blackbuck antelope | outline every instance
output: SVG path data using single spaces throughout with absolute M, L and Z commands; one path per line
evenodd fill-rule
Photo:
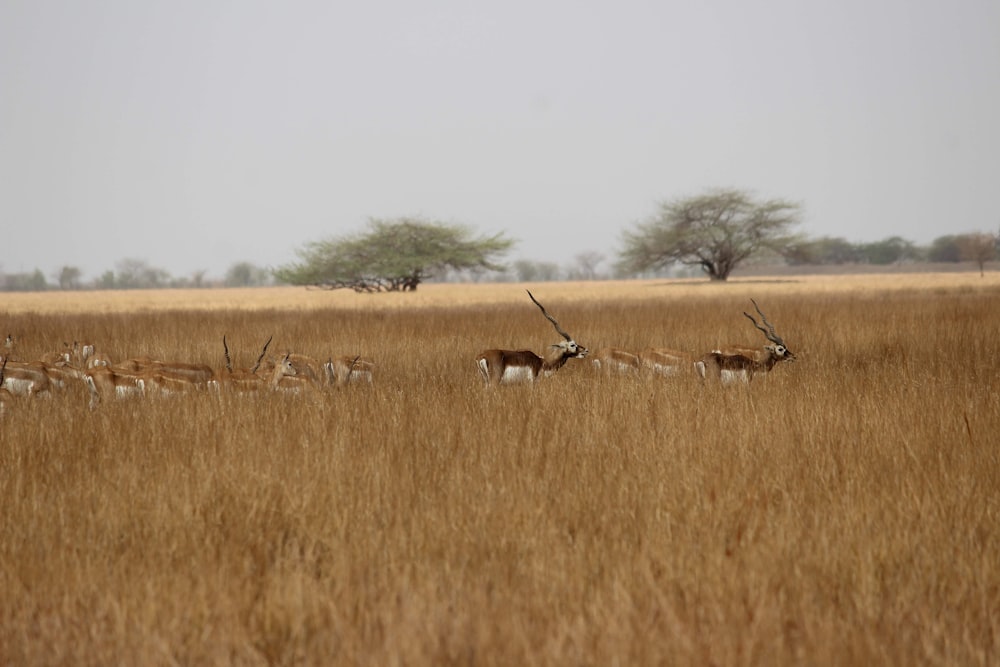
M 593 354 L 591 358 L 593 366 L 598 370 L 606 372 L 634 373 L 640 371 L 640 356 L 627 351 L 616 348 L 602 348 Z
M 519 382 L 534 382 L 541 375 L 547 376 L 559 370 L 569 359 L 586 357 L 589 351 L 576 343 L 568 333 L 561 329 L 555 318 L 548 314 L 544 307 L 528 292 L 529 297 L 541 311 L 544 317 L 552 323 L 555 329 L 565 340 L 551 346 L 554 352 L 546 357 L 542 357 L 529 350 L 520 350 L 516 351 L 495 349 L 485 350 L 477 356 L 476 361 L 480 373 L 487 384 L 497 384 Z
M 651 348 L 645 349 L 638 354 L 641 367 L 656 374 L 671 377 L 687 373 L 695 369 L 695 363 L 691 356 L 684 352 L 667 348 Z
M 162 361 L 144 357 L 130 359 L 111 367 L 116 373 L 138 375 L 143 374 L 162 375 L 180 382 L 186 382 L 193 387 L 197 386 L 204 387 L 214 378 L 214 370 L 206 364 L 193 364 L 182 362 Z
M 81 368 L 85 368 L 90 366 L 89 361 L 95 354 L 95 347 L 92 343 L 86 342 L 74 341 L 71 348 L 74 363 Z
M 322 389 L 326 374 L 322 363 L 310 356 L 290 352 L 273 359 L 267 359 L 263 367 L 265 371 L 273 373 L 275 366 L 282 361 L 281 356 L 288 360 L 296 372 L 292 375 L 285 374 L 280 380 L 277 388 L 288 391 L 299 392 L 311 389 Z
M 101 366 L 112 367 L 112 359 L 107 353 L 101 352 L 95 352 L 86 358 L 85 368 L 93 368 Z
M 107 385 L 107 377 L 114 377 L 116 394 L 123 390 L 127 393 L 133 393 L 129 386 L 134 385 L 141 387 L 141 394 L 174 394 L 196 389 L 203 390 L 213 386 L 215 373 L 211 367 L 203 364 L 163 361 L 144 357 L 130 359 L 114 366 L 96 365 L 88 369 L 88 373 L 95 378 L 100 378 Z M 89 372 L 107 367 L 113 374 Z
M 351 356 L 349 354 L 336 357 L 331 357 L 324 365 L 328 383 L 332 385 L 344 385 L 350 383 L 363 382 L 370 385 L 373 381 L 373 375 L 375 366 L 374 362 L 359 355 Z
M 40 361 L 47 364 L 70 364 L 77 368 L 86 368 L 88 359 L 94 354 L 94 346 L 90 343 L 82 343 L 75 340 L 72 344 L 64 342 L 63 347 L 60 351 L 48 353 L 42 356 Z
M 283 378 L 297 375 L 296 369 L 289 358 L 289 354 L 283 355 L 274 365 L 270 372 L 262 374 L 258 373 L 267 351 L 273 337 L 269 338 L 265 345 L 254 366 L 247 370 L 233 368 L 225 335 L 223 341 L 226 364 L 225 371 L 217 374 L 213 382 L 217 387 L 244 392 L 268 389 L 278 389 Z
M 263 346 L 261 354 L 258 357 L 255 364 L 248 372 L 254 375 L 259 369 L 266 356 L 267 350 L 274 337 L 270 336 Z M 226 371 L 230 374 L 234 372 L 231 356 L 228 346 L 226 334 L 223 339 L 225 366 Z
M 1 362 L 4 366 L 3 381 L 1 386 L 14 395 L 32 396 L 49 394 L 55 384 L 46 365 L 40 362 L 23 362 L 9 361 L 5 355 Z
M 5 372 L 8 358 L 4 357 L 0 361 L 0 418 L 2 418 L 6 410 L 8 404 L 12 402 L 12 394 L 5 386 Z
M 792 362 L 797 358 L 787 347 L 759 307 L 755 300 L 751 299 L 766 328 L 757 322 L 753 316 L 745 312 L 743 313 L 765 336 L 772 344 L 766 345 L 761 350 L 733 349 L 714 350 L 705 355 L 694 364 L 703 378 L 710 376 L 720 379 L 723 384 L 740 381 L 748 384 L 756 374 L 769 373 L 778 362 Z
M 47 365 L 52 365 L 61 363 L 66 364 L 72 363 L 72 350 L 68 343 L 64 343 L 63 349 L 59 351 L 43 354 L 39 361 Z
M 350 383 L 363 382 L 369 385 L 373 380 L 374 362 L 359 355 L 344 355 L 336 357 L 329 357 L 326 362 L 320 362 L 316 358 L 296 353 L 289 353 L 288 357 L 296 371 L 296 375 L 284 378 L 279 388 L 295 390 L 309 386 L 316 388 L 323 388 L 329 386 L 340 386 Z M 270 357 L 263 366 L 266 371 L 273 369 L 276 360 Z
M 84 381 L 90 393 L 90 408 L 95 408 L 103 399 L 117 399 L 135 397 L 143 397 L 145 393 L 145 379 L 134 374 L 118 373 L 108 366 L 96 366 L 85 371 Z

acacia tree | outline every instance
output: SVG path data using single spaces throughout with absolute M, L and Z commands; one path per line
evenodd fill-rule
M 360 292 L 399 291 L 414 291 L 420 283 L 447 269 L 461 270 L 476 269 L 503 270 L 494 260 L 507 252 L 515 242 L 501 233 L 491 236 L 474 238 L 467 227 L 405 217 L 391 220 L 370 219 L 368 232 L 307 243 L 297 254 L 301 261 L 276 269 L 275 277 L 290 284 L 315 286 L 329 289 L 350 288 Z
M 748 192 L 734 189 L 717 189 L 701 195 L 662 203 L 657 214 L 623 233 L 624 249 L 620 254 L 619 269 L 633 273 L 663 268 L 673 263 L 700 267 L 712 280 L 724 281 L 739 264 L 759 250 L 769 249 L 782 254 L 799 239 L 788 231 L 799 222 L 800 208 L 797 204 L 782 200 L 755 201 Z

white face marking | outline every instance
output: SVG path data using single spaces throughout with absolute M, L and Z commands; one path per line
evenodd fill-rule
M 589 351 L 581 347 L 575 341 L 572 340 L 568 341 L 563 341 L 552 346 L 554 348 L 558 349 L 568 356 L 585 357 Z

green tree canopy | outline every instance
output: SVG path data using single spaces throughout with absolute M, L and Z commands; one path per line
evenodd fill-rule
M 857 246 L 840 237 L 831 237 L 827 236 L 803 241 L 789 246 L 784 254 L 786 261 L 793 265 L 812 264 L 841 264 L 857 262 L 861 256 Z
M 859 247 L 863 260 L 876 265 L 886 265 L 919 259 L 920 250 L 910 241 L 898 236 L 893 236 L 879 241 L 863 244 Z
M 367 232 L 308 243 L 297 252 L 301 261 L 276 269 L 275 276 L 281 281 L 296 285 L 309 285 L 332 289 L 350 288 L 360 292 L 393 291 L 413 291 L 422 282 L 447 269 L 463 270 L 474 269 L 503 270 L 494 260 L 504 255 L 515 242 L 500 234 L 475 238 L 467 227 L 405 217 L 391 220 L 370 219 Z
M 933 240 L 927 251 L 927 259 L 932 262 L 959 262 L 962 258 L 962 253 L 957 235 L 944 235 Z
M 756 252 L 765 248 L 782 254 L 799 240 L 788 231 L 799 222 L 800 206 L 783 200 L 755 201 L 748 192 L 734 189 L 718 189 L 696 196 L 663 203 L 655 216 L 623 233 L 624 248 L 620 255 L 619 268 L 628 272 L 640 272 L 662 268 L 673 263 L 700 267 L 712 280 L 725 280 L 738 265 Z

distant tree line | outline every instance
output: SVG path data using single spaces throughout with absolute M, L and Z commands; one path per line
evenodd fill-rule
M 823 265 L 856 264 L 886 265 L 913 262 L 953 263 L 970 262 L 982 270 L 984 264 L 997 258 L 998 236 L 990 233 L 975 232 L 963 234 L 955 234 L 938 237 L 929 246 L 919 246 L 898 236 L 889 237 L 880 241 L 865 243 L 851 243 L 840 237 L 823 237 L 796 244 L 789 248 L 784 257 L 790 265 Z
M 271 269 L 260 267 L 248 262 L 239 262 L 229 267 L 223 278 L 208 278 L 208 270 L 196 271 L 187 276 L 174 277 L 166 270 L 152 266 L 147 261 L 136 259 L 125 259 L 118 262 L 114 270 L 109 269 L 90 281 L 83 280 L 83 272 L 78 266 L 62 266 L 49 278 L 39 269 L 21 273 L 6 273 L 0 270 L 0 291 L 92 290 L 118 290 L 184 288 L 235 287 L 256 287 L 276 284 Z
M 368 292 L 413 291 L 426 281 L 440 282 L 593 280 L 611 278 L 702 275 L 723 282 L 742 264 L 806 266 L 851 265 L 885 266 L 912 263 L 972 263 L 983 273 L 986 264 L 999 258 L 1000 234 L 973 232 L 941 236 L 924 247 L 896 235 L 876 242 L 854 243 L 840 237 L 807 238 L 793 230 L 802 217 L 799 204 L 780 199 L 759 200 L 748 192 L 735 189 L 713 189 L 696 196 L 662 202 L 652 216 L 622 231 L 622 248 L 612 263 L 602 252 L 580 252 L 567 267 L 545 260 L 517 259 L 507 266 L 499 262 L 516 242 L 501 233 L 476 237 L 468 227 L 414 217 L 369 220 L 367 231 L 309 242 L 297 251 L 300 261 L 268 270 L 244 261 L 231 266 L 222 279 L 208 279 L 205 269 L 179 279 L 141 259 L 125 259 L 90 282 L 84 282 L 79 267 L 63 266 L 49 279 L 38 269 L 27 273 L 0 274 L 0 291 L 27 291 L 89 289 L 131 289 L 221 287 L 247 287 L 286 284 Z
M 914 263 L 970 264 L 983 273 L 986 264 L 999 258 L 997 235 L 977 232 L 940 236 L 924 247 L 895 235 L 879 241 L 854 243 L 839 237 L 821 237 L 793 243 L 782 253 L 771 256 L 765 263 L 799 266 L 859 265 L 884 266 Z M 247 262 L 239 262 L 229 267 L 222 278 L 207 278 L 207 271 L 198 271 L 186 276 L 176 277 L 141 260 L 125 259 L 93 280 L 85 281 L 79 267 L 63 266 L 49 277 L 39 269 L 18 273 L 0 272 L 0 291 L 93 290 L 118 290 L 163 288 L 254 287 L 281 284 L 272 270 Z M 522 258 L 514 260 L 500 270 L 481 271 L 445 270 L 431 280 L 439 282 L 545 282 L 565 280 L 597 280 L 634 277 L 638 273 L 610 263 L 604 253 L 593 251 L 579 254 L 567 263 Z M 653 275 L 685 275 L 682 269 L 664 267 Z

